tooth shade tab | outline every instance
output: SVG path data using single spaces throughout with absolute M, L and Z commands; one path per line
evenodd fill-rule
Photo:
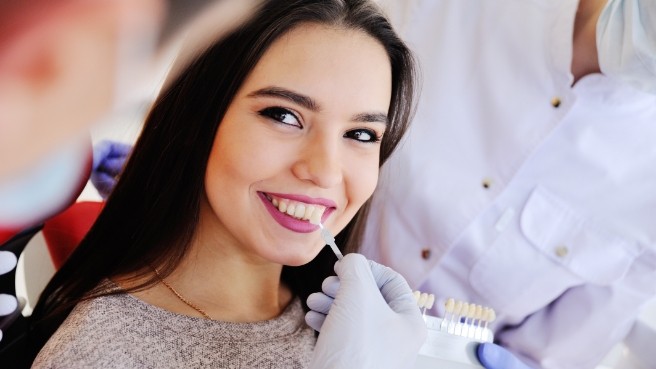
M 444 316 L 442 317 L 427 315 L 426 311 L 431 309 L 435 296 L 431 294 L 422 293 L 421 291 L 413 291 L 413 295 L 422 314 L 429 332 L 429 338 L 424 345 L 422 352 L 431 352 L 430 357 L 438 357 L 433 355 L 444 349 L 444 343 L 449 342 L 447 335 L 463 337 L 470 341 L 477 342 L 494 342 L 494 332 L 488 327 L 496 318 L 494 310 L 488 307 L 452 298 L 448 298 L 444 300 Z M 456 346 L 449 346 L 449 352 Z
M 312 224 L 318 225 L 321 223 L 321 219 L 326 208 L 322 206 L 316 206 L 309 220 Z

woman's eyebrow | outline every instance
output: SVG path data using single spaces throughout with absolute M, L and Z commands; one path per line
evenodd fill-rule
M 285 99 L 302 106 L 307 109 L 314 111 L 320 111 L 321 109 L 318 103 L 311 98 L 307 96 L 284 88 L 272 86 L 273 87 L 266 87 L 252 92 L 247 95 L 249 97 L 276 97 Z
M 280 87 L 274 86 L 270 86 L 252 92 L 247 95 L 249 97 L 272 97 L 281 98 L 302 106 L 307 109 L 316 112 L 320 111 L 321 107 L 315 100 L 308 96 Z M 388 118 L 387 114 L 379 112 L 372 112 L 368 113 L 361 113 L 356 115 L 351 119 L 353 122 L 370 123 L 388 123 Z
M 388 124 L 388 118 L 387 114 L 378 112 L 373 113 L 363 113 L 355 115 L 351 120 L 355 122 L 370 123 L 381 123 Z

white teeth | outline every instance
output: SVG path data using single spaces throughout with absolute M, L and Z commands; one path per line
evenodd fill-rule
M 281 212 L 301 220 L 307 220 L 314 224 L 318 224 L 320 222 L 326 207 L 319 205 L 315 205 L 305 204 L 300 202 L 287 200 L 288 199 L 270 198 L 273 205 Z
M 287 206 L 287 208 L 286 213 L 291 216 L 294 216 L 296 207 L 297 206 L 293 203 L 292 203 Z
M 293 216 L 297 218 L 302 219 L 306 212 L 305 205 L 301 204 L 298 204 L 296 207 L 295 211 Z
M 281 201 L 280 202 L 278 206 L 279 211 L 285 213 L 287 209 L 287 201 L 283 201 L 285 200 Z

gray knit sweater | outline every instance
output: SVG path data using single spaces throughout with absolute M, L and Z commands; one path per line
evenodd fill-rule
M 78 304 L 37 356 L 33 368 L 233 368 L 305 368 L 309 363 L 316 340 L 312 330 L 304 323 L 304 313 L 299 299 L 294 299 L 280 316 L 271 320 L 252 323 L 230 323 L 186 316 L 167 311 L 149 304 L 131 295 L 123 294 L 100 297 Z

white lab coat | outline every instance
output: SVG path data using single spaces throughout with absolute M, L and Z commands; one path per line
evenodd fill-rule
M 495 327 L 497 339 L 535 367 L 592 369 L 612 346 L 623 339 L 644 303 L 656 295 L 656 97 L 600 74 L 587 75 L 571 87 L 572 32 L 577 0 L 383 0 L 394 25 L 418 56 L 423 81 L 418 110 L 408 135 L 384 168 L 373 200 L 362 252 L 404 274 L 412 287 L 437 295 L 439 304 L 449 296 L 494 308 L 498 316 Z

